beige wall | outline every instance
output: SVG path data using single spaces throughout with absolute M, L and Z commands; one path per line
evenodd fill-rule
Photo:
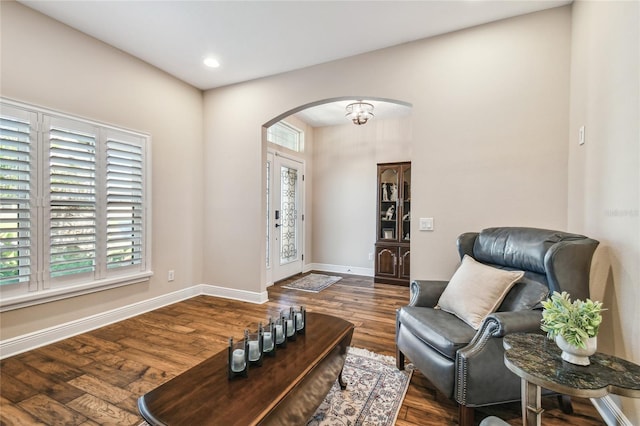
M 0 94 L 4 97 L 151 134 L 153 191 L 152 268 L 155 274 L 150 282 L 131 285 L 75 298 L 2 313 L 0 317 L 2 340 L 145 300 L 202 282 L 202 224 L 203 220 L 202 183 L 203 168 L 202 153 L 202 92 L 116 49 L 84 35 L 17 3 L 2 1 L 0 14 L 1 42 Z M 168 269 L 174 269 L 176 280 L 169 284 L 166 279 Z
M 598 342 L 601 350 L 640 363 L 640 217 L 640 22 L 640 7 L 638 2 L 606 2 L 578 1 L 572 5 L 571 107 L 569 141 L 569 226 L 572 231 L 581 232 L 598 239 L 601 243 L 594 260 L 591 288 L 592 298 L 602 300 L 607 309 Z M 624 411 L 633 424 L 640 424 L 640 403 L 636 400 L 625 400 Z M 578 146 L 577 138 L 579 126 L 585 126 L 586 144 Z
M 412 153 L 412 117 L 406 117 L 382 120 L 375 118 L 362 127 L 349 124 L 337 126 L 320 127 L 315 129 L 313 189 L 313 263 L 370 269 L 373 272 L 373 261 L 369 261 L 368 254 L 374 252 L 376 225 L 377 163 L 405 161 L 411 161 Z
M 205 203 L 205 282 L 256 291 L 264 287 L 264 267 L 261 256 L 261 239 L 254 236 L 264 236 L 262 187 L 265 150 L 261 151 L 260 126 L 285 112 L 310 102 L 345 96 L 395 99 L 413 104 L 412 151 L 414 195 L 412 217 L 435 217 L 435 231 L 428 233 L 412 229 L 412 274 L 414 278 L 449 278 L 457 263 L 455 237 L 462 232 L 497 225 L 523 225 L 565 229 L 567 224 L 567 189 L 570 35 L 570 8 L 564 7 L 503 21 L 280 75 L 205 92 L 205 181 L 207 196 Z M 241 170 L 233 186 L 216 184 Z M 236 204 L 232 210 L 218 201 L 230 199 Z

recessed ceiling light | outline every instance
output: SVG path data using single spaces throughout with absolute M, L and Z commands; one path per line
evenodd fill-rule
M 209 57 L 204 59 L 204 64 L 209 67 L 214 68 L 216 68 L 220 66 L 220 64 L 216 59 Z

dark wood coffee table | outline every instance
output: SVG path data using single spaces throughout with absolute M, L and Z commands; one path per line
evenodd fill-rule
M 227 375 L 228 353 L 226 349 L 139 398 L 138 403 L 139 410 L 146 421 L 153 425 L 233 425 L 304 424 L 321 403 L 337 378 L 344 387 L 341 375 L 348 348 L 351 342 L 354 326 L 346 320 L 323 314 L 307 312 L 306 333 L 298 336 L 296 341 L 289 341 L 286 348 L 278 349 L 274 358 L 265 357 L 261 367 L 250 367 L 247 378 L 239 377 L 229 381 Z

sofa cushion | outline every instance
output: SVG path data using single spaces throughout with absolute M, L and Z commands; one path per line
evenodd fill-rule
M 406 306 L 399 309 L 398 320 L 402 327 L 405 327 L 427 345 L 449 359 L 455 360 L 456 352 L 460 349 L 468 345 L 476 332 L 475 330 L 452 314 L 438 309 L 419 307 Z
M 477 330 L 485 317 L 496 310 L 514 283 L 524 275 L 524 271 L 508 271 L 495 268 L 480 263 L 465 254 L 461 264 L 451 279 L 441 296 L 436 307 L 453 314 Z

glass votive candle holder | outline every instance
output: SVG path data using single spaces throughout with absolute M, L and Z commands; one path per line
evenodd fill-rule
M 284 310 L 280 313 L 286 326 L 285 329 L 285 334 L 287 339 L 292 341 L 296 340 L 295 317 L 292 307 L 288 311 Z
M 286 337 L 286 323 L 285 318 L 281 316 L 275 321 L 274 327 L 275 343 L 277 347 L 286 347 L 287 340 Z
M 272 318 L 269 318 L 269 322 L 266 328 L 263 328 L 262 339 L 262 351 L 264 355 L 271 356 L 275 356 L 276 345 L 275 342 L 275 325 L 272 320 Z
M 229 379 L 240 376 L 247 377 L 248 365 L 248 347 L 246 338 L 239 342 L 234 342 L 233 338 L 229 338 L 228 359 L 228 375 Z
M 300 306 L 299 310 L 294 310 L 295 322 L 295 328 L 297 333 L 300 334 L 304 334 L 305 332 L 306 316 L 306 311 L 304 306 Z
M 252 333 L 245 329 L 245 335 L 247 336 L 248 358 L 249 364 L 252 366 L 262 366 L 262 334 L 263 332 L 262 323 L 260 323 L 257 331 Z

